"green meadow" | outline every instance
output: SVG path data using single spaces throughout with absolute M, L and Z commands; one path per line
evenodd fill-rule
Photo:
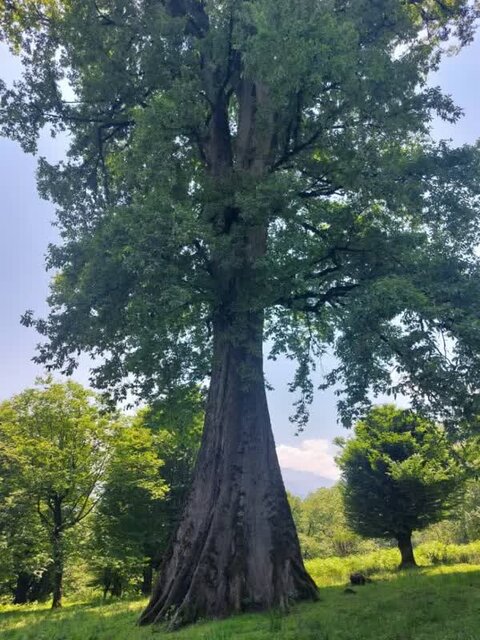
M 363 556 L 309 561 L 309 569 L 319 585 L 319 602 L 297 605 L 286 615 L 275 611 L 263 614 L 247 614 L 220 621 L 203 621 L 172 634 L 159 627 L 138 628 L 137 619 L 146 600 L 115 600 L 104 602 L 94 598 L 86 602 L 67 602 L 62 610 L 51 612 L 46 604 L 18 607 L 7 605 L 0 608 L 0 639 L 5 640 L 130 640 L 174 638 L 181 640 L 448 640 L 480 640 L 480 559 L 472 564 L 480 550 L 478 544 L 461 546 L 451 545 L 421 545 L 417 553 L 420 561 L 434 563 L 405 573 L 394 570 L 398 559 L 396 550 L 384 550 Z M 362 568 L 372 581 L 365 586 L 346 591 L 345 573 Z M 452 563 L 459 554 L 471 563 Z

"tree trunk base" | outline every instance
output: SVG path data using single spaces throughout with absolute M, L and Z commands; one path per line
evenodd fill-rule
M 415 560 L 413 548 L 411 540 L 411 533 L 404 533 L 406 534 L 399 535 L 397 539 L 398 543 L 398 547 L 401 555 L 401 562 L 399 566 L 399 570 L 418 568 Z
M 31 586 L 32 580 L 32 575 L 26 572 L 20 572 L 17 576 L 16 584 L 14 592 L 13 600 L 13 604 L 18 605 L 25 605 L 28 601 L 28 594 Z
M 191 623 L 200 618 L 222 618 L 239 612 L 264 610 L 275 607 L 286 610 L 293 601 L 317 599 L 317 587 L 304 568 L 296 532 L 279 467 L 269 418 L 264 385 L 261 357 L 252 350 L 230 345 L 225 341 L 217 350 L 210 388 L 202 444 L 197 462 L 193 486 L 182 521 L 160 571 L 159 581 L 154 589 L 151 600 L 138 622 L 142 625 L 166 621 L 171 629 Z M 246 369 L 249 373 L 248 382 L 240 373 Z

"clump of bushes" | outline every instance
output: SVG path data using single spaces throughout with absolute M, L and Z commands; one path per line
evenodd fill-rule
M 417 549 L 417 557 L 421 565 L 450 564 L 464 563 L 467 564 L 480 564 L 480 541 L 476 541 L 468 544 L 446 544 L 439 542 L 430 542 L 420 545 Z

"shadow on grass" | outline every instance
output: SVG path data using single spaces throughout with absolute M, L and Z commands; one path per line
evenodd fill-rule
M 129 604 L 144 601 L 144 598 L 114 599 L 104 600 L 100 597 L 84 602 L 67 602 L 62 608 L 53 610 L 48 602 L 29 605 L 16 605 L 10 604 L 4 605 L 9 608 L 4 610 L 0 607 L 0 620 L 10 616 L 18 616 L 22 617 L 30 615 L 50 615 L 61 614 L 67 612 L 85 609 L 106 608 L 110 606 L 117 606 L 122 604 Z
M 190 627 L 167 637 L 187 640 L 252 640 L 268 638 L 282 640 L 322 640 L 333 637 L 337 640 L 351 639 L 353 633 L 356 640 L 392 639 L 413 640 L 417 638 L 433 637 L 437 640 L 447 639 L 470 640 L 477 638 L 478 614 L 480 607 L 480 567 L 464 565 L 414 569 L 393 574 L 386 579 L 376 580 L 362 587 L 354 587 L 355 594 L 345 594 L 345 585 L 324 587 L 319 590 L 320 600 L 315 604 L 303 603 L 292 608 L 291 615 L 278 618 L 270 613 L 239 616 L 218 623 L 208 622 Z M 0 614 L 0 636 L 5 640 L 138 640 L 145 638 L 160 639 L 168 635 L 158 628 L 139 628 L 136 624 L 144 600 L 124 601 L 104 602 L 100 601 L 67 606 L 60 611 L 17 609 Z

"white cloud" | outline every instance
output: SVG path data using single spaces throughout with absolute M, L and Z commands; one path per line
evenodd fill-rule
M 277 446 L 277 453 L 281 468 L 312 473 L 321 477 L 336 480 L 339 478 L 340 474 L 339 470 L 334 461 L 334 448 L 327 440 L 321 439 L 304 440 L 298 447 L 283 445 Z

